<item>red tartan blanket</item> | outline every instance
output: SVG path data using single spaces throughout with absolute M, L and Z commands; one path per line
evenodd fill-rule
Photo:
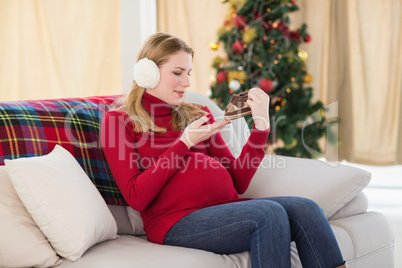
M 64 147 L 75 157 L 89 177 L 100 192 L 107 204 L 127 205 L 115 183 L 110 170 L 100 146 L 99 135 L 103 114 L 108 111 L 119 96 L 100 96 L 98 97 L 54 99 L 49 100 L 6 102 L 0 102 L 0 165 L 4 165 L 4 159 L 13 159 L 23 157 L 41 156 L 50 153 L 57 143 Z

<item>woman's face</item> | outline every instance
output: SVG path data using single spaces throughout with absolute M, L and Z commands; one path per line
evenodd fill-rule
M 177 106 L 182 102 L 185 92 L 190 85 L 189 77 L 192 69 L 192 55 L 184 51 L 179 51 L 171 56 L 164 64 L 160 66 L 160 81 L 156 88 L 151 89 L 147 89 L 146 92 L 160 99 L 168 104 L 172 105 Z

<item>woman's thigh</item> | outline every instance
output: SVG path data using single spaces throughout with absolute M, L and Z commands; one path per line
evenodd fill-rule
M 281 233 L 283 229 L 284 242 L 287 242 L 287 232 L 289 225 L 285 210 L 276 202 L 266 199 L 255 199 L 251 200 L 237 202 L 208 207 L 192 212 L 184 217 L 172 227 L 166 235 L 164 240 L 164 244 L 201 249 L 221 254 L 231 254 L 245 251 L 250 249 L 253 233 L 259 229 L 262 222 L 277 229 L 274 233 Z

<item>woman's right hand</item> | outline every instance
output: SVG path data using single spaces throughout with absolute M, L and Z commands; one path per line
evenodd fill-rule
M 182 141 L 186 144 L 189 149 L 194 145 L 207 139 L 216 133 L 220 131 L 223 127 L 232 122 L 225 120 L 219 122 L 215 122 L 211 124 L 202 125 L 208 121 L 211 115 L 209 114 L 194 121 L 186 127 L 180 139 Z

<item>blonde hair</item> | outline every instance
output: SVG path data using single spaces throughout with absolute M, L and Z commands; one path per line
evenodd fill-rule
M 146 40 L 139 52 L 137 57 L 137 61 L 144 58 L 147 58 L 155 62 L 159 67 L 165 63 L 172 55 L 180 51 L 183 51 L 189 54 L 193 57 L 194 53 L 193 49 L 187 45 L 184 41 L 177 37 L 168 33 L 159 32 L 152 35 Z M 145 132 L 166 133 L 166 129 L 155 125 L 146 109 L 142 106 L 142 98 L 146 89 L 139 86 L 134 80 L 131 89 L 119 102 L 122 110 L 126 112 L 130 117 L 134 124 L 136 132 Z M 172 111 L 172 125 L 174 130 L 179 130 L 184 128 L 198 117 L 207 113 L 201 109 L 201 105 L 192 104 L 182 101 L 181 104 Z

